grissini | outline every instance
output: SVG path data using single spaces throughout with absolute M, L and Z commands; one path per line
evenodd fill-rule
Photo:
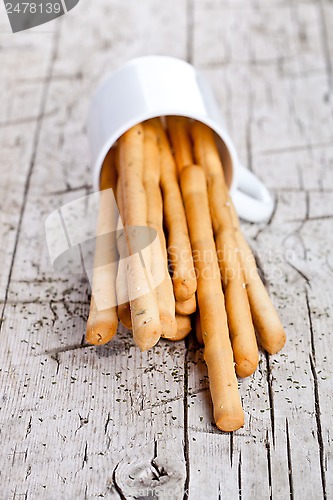
M 165 237 L 163 229 L 163 205 L 162 196 L 160 188 L 160 153 L 154 126 L 150 121 L 146 121 L 143 125 L 144 133 L 144 162 L 143 183 L 146 195 L 147 205 L 147 224 L 156 231 L 160 244 L 161 252 L 152 252 L 152 274 L 155 281 L 162 270 L 164 277 L 163 281 L 157 286 L 156 291 L 163 337 L 166 338 L 172 338 L 176 336 L 177 332 L 177 324 L 175 314 L 175 301 L 173 287 L 168 268 L 168 260 Z
M 285 345 L 286 337 L 285 332 L 265 287 L 258 274 L 256 264 L 251 250 L 241 233 L 239 225 L 239 220 L 230 197 L 225 204 L 225 209 L 228 213 L 235 237 L 236 247 L 239 257 L 239 262 L 242 268 L 253 323 L 258 334 L 263 347 L 271 354 L 278 352 Z M 196 161 L 200 159 L 207 173 L 209 194 L 210 198 L 212 218 L 216 234 L 222 233 L 223 227 L 220 215 L 222 209 L 217 200 L 222 198 L 219 178 L 223 175 L 223 168 L 212 130 L 198 122 L 194 122 L 191 127 L 192 137 L 193 135 Z M 254 357 L 254 344 L 252 340 L 252 353 Z M 226 200 L 225 194 L 222 201 Z M 241 310 L 245 311 L 244 305 Z
M 101 171 L 100 184 L 101 191 L 100 196 L 100 203 L 96 234 L 96 243 L 94 265 L 92 284 L 92 293 L 90 311 L 87 323 L 86 334 L 86 342 L 95 345 L 101 345 L 110 341 L 116 333 L 118 325 L 118 319 L 116 305 L 116 278 L 117 256 L 115 230 L 117 223 L 117 213 L 113 204 L 113 200 L 109 191 L 104 191 L 112 188 L 115 193 L 117 178 L 116 171 L 114 167 L 114 151 L 110 150 L 106 157 Z M 107 262 L 107 264 L 101 265 L 101 262 Z
M 180 315 L 189 315 L 195 312 L 196 310 L 196 298 L 194 294 L 191 298 L 185 301 L 181 302 L 176 301 L 176 313 Z
M 119 140 L 119 175 L 121 182 L 124 216 L 125 221 L 124 228 L 131 261 L 127 271 L 127 280 L 130 303 L 134 342 L 143 351 L 155 346 L 161 336 L 161 327 L 158 304 L 155 290 L 151 290 L 144 295 L 136 297 L 146 279 L 152 284 L 152 278 L 150 268 L 149 255 L 146 256 L 145 267 L 143 267 L 140 258 L 136 258 L 135 251 L 135 242 L 133 243 L 129 226 L 142 226 L 147 227 L 147 204 L 143 181 L 144 153 L 144 134 L 142 125 L 136 125 L 123 134 Z
M 219 154 L 215 142 L 213 132 L 210 128 L 199 122 L 193 122 L 190 127 L 196 161 L 204 168 L 207 180 L 209 203 L 212 220 L 219 265 L 223 284 L 228 321 L 236 366 L 236 371 L 239 376 L 244 377 L 251 375 L 258 366 L 258 349 L 245 282 L 230 212 L 230 198 L 228 188 L 226 184 Z
M 186 166 L 193 164 L 193 158 L 192 147 L 191 143 L 189 139 L 189 121 L 187 118 L 180 116 L 167 116 L 167 127 L 173 149 L 176 162 L 179 172 Z
M 161 177 L 160 181 L 163 197 L 164 220 L 167 231 L 168 254 L 172 273 L 172 279 L 175 297 L 178 302 L 185 301 L 191 298 L 195 293 L 197 285 L 192 256 L 185 213 L 178 181 L 177 170 L 176 165 L 166 133 L 159 119 L 154 119 L 152 123 L 155 129 L 157 135 L 160 152 L 161 166 Z
M 258 273 L 256 262 L 251 249 L 245 239 L 240 230 L 238 217 L 235 208 L 231 204 L 231 210 L 235 231 L 237 244 L 244 272 L 247 292 L 249 299 L 254 326 L 259 336 L 263 348 L 270 354 L 274 354 L 280 351 L 286 343 L 286 334 L 275 308 L 263 283 Z
M 210 214 L 205 174 L 201 167 L 194 165 L 182 168 L 180 180 L 192 248 L 197 254 L 196 265 L 198 287 L 197 294 L 204 344 L 204 355 L 208 370 L 209 380 L 214 410 L 214 418 L 218 428 L 228 432 L 236 430 L 244 425 L 244 415 L 241 404 L 234 364 L 233 352 L 230 341 L 227 318 L 219 269 L 215 249 L 215 245 Z

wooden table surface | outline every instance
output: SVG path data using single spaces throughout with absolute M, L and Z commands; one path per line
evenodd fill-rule
M 155 1 L 82 0 L 74 10 L 57 21 L 27 32 L 11 35 L 2 4 L 0 14 L 0 90 L 1 225 L 0 252 L 1 348 L 0 359 L 1 440 L 0 499 L 107 499 L 163 498 L 218 499 L 310 499 L 333 498 L 332 370 L 330 362 L 333 329 L 333 2 L 328 0 L 181 0 Z M 143 354 L 134 346 L 129 334 L 123 329 L 107 347 L 83 347 L 90 289 L 85 276 L 60 274 L 51 269 L 44 233 L 44 221 L 51 211 L 92 191 L 85 120 L 89 99 L 101 77 L 131 57 L 150 53 L 171 55 L 187 59 L 203 71 L 212 84 L 243 163 L 256 173 L 276 196 L 276 209 L 268 224 L 241 224 L 259 260 L 273 299 L 287 332 L 288 342 L 282 352 L 272 357 L 261 353 L 259 368 L 253 376 L 239 382 L 246 418 L 244 428 L 232 434 L 221 433 L 214 426 L 203 355 L 192 340 L 175 344 L 160 342 L 156 348 Z

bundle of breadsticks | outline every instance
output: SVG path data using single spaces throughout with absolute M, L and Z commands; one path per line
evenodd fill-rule
M 233 431 L 244 425 L 244 415 L 238 390 L 237 376 L 246 377 L 254 372 L 258 363 L 257 337 L 262 347 L 270 354 L 278 352 L 286 341 L 285 332 L 258 272 L 253 254 L 241 232 L 238 218 L 229 193 L 220 156 L 213 131 L 202 123 L 177 116 L 170 116 L 163 119 L 152 119 L 133 127 L 122 136 L 106 157 L 100 177 L 101 199 L 97 232 L 105 232 L 118 221 L 111 220 L 108 201 L 103 199 L 103 190 L 111 189 L 115 192 L 120 215 L 118 224 L 124 231 L 110 232 L 110 241 L 97 239 L 95 256 L 106 250 L 101 245 L 110 244 L 110 259 L 118 252 L 118 270 L 113 266 L 96 267 L 94 273 L 90 314 L 88 321 L 86 339 L 91 345 L 109 342 L 116 333 L 119 319 L 123 325 L 132 330 L 135 343 L 143 351 L 153 347 L 161 337 L 171 340 L 183 340 L 190 332 L 193 323 L 198 342 L 204 345 L 204 357 L 207 365 L 216 426 L 223 431 Z M 163 253 L 157 257 L 153 251 L 145 262 L 145 273 L 152 276 L 162 269 L 165 277 L 157 287 L 140 296 L 133 294 L 142 284 L 142 265 L 122 266 L 122 257 L 136 252 L 129 235 L 131 227 L 152 227 L 157 233 Z M 94 299 L 97 294 L 109 297 L 117 306 L 99 310 Z

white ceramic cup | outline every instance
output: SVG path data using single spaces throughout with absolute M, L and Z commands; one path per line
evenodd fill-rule
M 101 83 L 92 100 L 88 115 L 88 133 L 91 147 L 94 187 L 98 191 L 101 166 L 108 151 L 123 133 L 133 126 L 145 120 L 156 117 L 171 115 L 185 116 L 203 122 L 214 130 L 219 140 L 219 147 L 226 178 L 234 204 L 240 217 L 251 222 L 259 222 L 267 220 L 272 214 L 274 203 L 265 186 L 254 174 L 240 164 L 235 148 L 227 131 L 213 94 L 206 80 L 193 66 L 182 60 L 164 56 L 146 56 L 129 61 L 120 68 L 107 76 Z

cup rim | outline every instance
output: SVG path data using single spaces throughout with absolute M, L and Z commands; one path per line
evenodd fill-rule
M 145 110 L 137 113 L 132 117 L 123 122 L 113 133 L 106 138 L 103 144 L 100 148 L 93 162 L 93 188 L 99 191 L 99 184 L 100 172 L 105 158 L 109 150 L 122 135 L 133 126 L 152 118 L 168 116 L 182 116 L 202 122 L 211 128 L 216 134 L 219 140 L 223 142 L 230 159 L 230 183 L 229 187 L 230 193 L 235 192 L 237 184 L 239 159 L 234 145 L 224 125 L 215 118 L 200 112 L 193 111 L 186 109 L 182 110 L 182 105 L 173 106 L 161 104 L 160 109 L 158 106 L 151 110 Z M 127 71 L 131 68 L 137 66 L 146 61 L 163 61 L 178 64 L 182 67 L 185 67 L 192 72 L 195 79 L 200 72 L 192 64 L 180 58 L 166 55 L 143 55 L 129 60 L 111 72 L 105 75 L 99 83 L 91 101 L 88 113 L 88 133 L 91 122 L 90 118 L 99 96 L 105 87 L 112 85 L 112 80 L 116 80 L 118 75 Z
M 235 148 L 231 139 L 227 132 L 221 127 L 214 120 L 207 117 L 197 116 L 187 113 L 181 113 L 179 111 L 173 111 L 169 108 L 168 110 L 161 108 L 160 112 L 156 111 L 153 113 L 143 113 L 135 118 L 129 120 L 106 140 L 95 161 L 93 172 L 93 187 L 96 191 L 100 191 L 100 174 L 102 166 L 107 154 L 111 148 L 122 135 L 128 130 L 138 124 L 153 118 L 160 118 L 166 116 L 181 116 L 201 122 L 208 126 L 216 133 L 218 137 L 224 144 L 229 154 L 231 162 L 231 180 L 229 188 L 230 195 L 236 190 L 237 182 L 237 168 L 239 161 Z

